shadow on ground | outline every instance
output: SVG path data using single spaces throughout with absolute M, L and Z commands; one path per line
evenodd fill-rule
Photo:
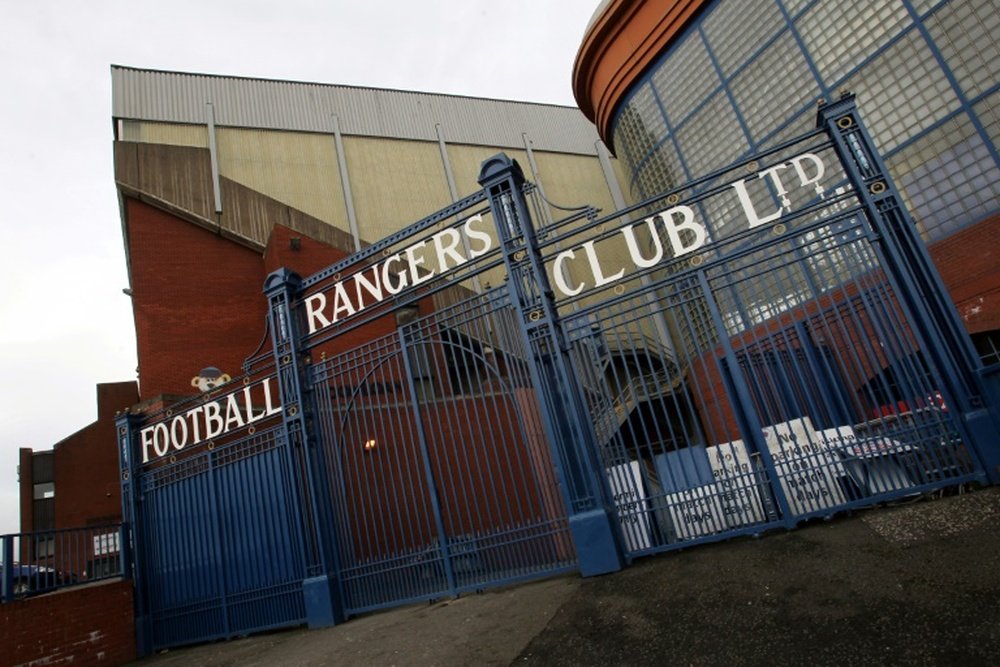
M 642 559 L 620 573 L 595 578 L 563 577 L 430 605 L 404 608 L 367 616 L 324 630 L 294 630 L 167 652 L 138 662 L 142 667 L 256 665 L 762 665 L 994 665 L 1000 652 L 1000 488 L 991 488 L 973 493 L 871 510 L 757 539 L 740 539 Z

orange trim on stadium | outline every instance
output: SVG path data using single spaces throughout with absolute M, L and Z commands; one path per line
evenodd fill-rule
M 646 69 L 663 51 L 705 4 L 709 0 L 610 0 L 591 22 L 577 55 L 573 73 L 573 85 L 574 95 L 581 110 L 596 126 L 605 143 L 610 146 L 611 120 L 619 103 Z

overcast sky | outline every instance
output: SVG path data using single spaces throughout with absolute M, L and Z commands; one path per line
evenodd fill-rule
M 0 377 L 0 534 L 19 531 L 16 465 L 19 447 L 43 450 L 96 420 L 95 383 L 136 379 L 134 330 L 129 301 L 122 293 L 127 281 L 112 163 L 110 65 L 391 88 L 574 105 L 570 81 L 574 57 L 598 0 L 359 0 L 240 0 L 87 0 L 0 0 L 0 250 Z

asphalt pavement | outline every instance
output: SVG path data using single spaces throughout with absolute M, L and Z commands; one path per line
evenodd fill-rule
M 353 665 L 441 666 L 478 665 L 797 665 L 1000 665 L 1000 487 L 937 498 L 922 498 L 752 538 L 742 538 L 644 558 L 618 573 L 587 579 L 565 576 L 454 599 L 367 615 L 324 630 L 297 629 L 163 652 L 136 662 L 141 667 L 205 666 L 222 667 Z

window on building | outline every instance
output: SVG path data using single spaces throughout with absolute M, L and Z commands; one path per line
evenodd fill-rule
M 54 482 L 43 482 L 33 484 L 33 498 L 36 500 L 55 498 L 55 493 Z

